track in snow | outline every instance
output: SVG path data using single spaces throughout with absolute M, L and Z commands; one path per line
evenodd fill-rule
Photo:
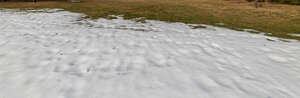
M 254 34 L 209 26 L 204 29 L 192 29 L 189 24 L 177 23 L 170 23 L 148 20 L 147 23 L 138 23 L 130 20 L 116 19 L 111 20 L 103 19 L 92 20 L 88 19 L 81 19 L 84 15 L 65 11 L 51 10 L 44 10 L 47 12 L 35 12 L 31 11 L 23 12 L 18 12 L 6 9 L 0 11 L 0 98 L 300 98 L 300 42 L 282 42 L 275 38 Z M 275 40 L 274 42 L 266 40 L 266 38 Z

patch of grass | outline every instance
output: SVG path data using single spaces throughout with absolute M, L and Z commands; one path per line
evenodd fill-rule
M 296 33 L 300 34 L 300 25 L 299 21 L 300 13 L 300 6 L 277 4 L 273 4 L 265 3 L 262 7 L 258 8 L 254 8 L 253 3 L 249 3 L 244 0 L 84 0 L 79 3 L 71 3 L 64 1 L 42 1 L 37 3 L 27 2 L 10 2 L 0 3 L 0 8 L 23 8 L 21 9 L 30 8 L 38 9 L 43 8 L 62 8 L 69 11 L 75 12 L 84 13 L 93 18 L 103 17 L 106 18 L 112 18 L 108 15 L 124 15 L 124 19 L 133 19 L 141 17 L 145 17 L 137 22 L 144 22 L 143 20 L 147 19 L 160 20 L 170 22 L 181 22 L 195 24 L 205 24 L 217 26 L 221 27 L 225 27 L 237 30 L 252 29 L 264 32 L 269 32 L 270 34 L 265 35 L 284 38 L 300 40 L 300 37 L 291 36 L 287 33 Z M 226 25 L 221 25 L 218 23 L 223 23 Z

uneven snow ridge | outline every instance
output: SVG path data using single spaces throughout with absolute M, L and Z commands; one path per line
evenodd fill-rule
M 287 42 L 282 42 L 276 38 L 260 35 L 209 26 L 205 28 L 192 29 L 191 24 L 175 23 L 168 23 L 164 22 L 147 20 L 147 23 L 140 23 L 130 20 L 125 20 L 121 18 L 111 20 L 103 19 L 94 20 L 81 18 L 84 14 L 73 13 L 65 11 L 51 10 L 45 12 L 37 11 L 28 11 L 0 10 L 0 98 L 300 98 L 300 42 L 295 41 Z M 266 40 L 271 39 L 275 41 Z

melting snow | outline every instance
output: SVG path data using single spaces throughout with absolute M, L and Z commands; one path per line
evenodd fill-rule
M 28 11 L 0 10 L 0 97 L 3 98 L 300 98 L 300 43 L 296 41 L 288 42 L 283 42 L 273 37 L 271 42 L 265 39 L 271 37 L 209 26 L 205 28 L 192 29 L 190 25 L 181 23 L 169 23 L 158 21 L 147 20 L 147 23 L 139 23 L 129 20 L 125 20 L 120 17 L 112 20 L 102 19 L 93 20 L 87 19 L 81 19 L 84 15 L 65 11 L 51 10 L 47 12 L 35 11 Z
M 300 37 L 300 34 L 288 34 L 292 36 Z

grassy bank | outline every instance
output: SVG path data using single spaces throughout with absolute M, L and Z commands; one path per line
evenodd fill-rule
M 47 1 L 35 3 L 29 2 L 12 2 L 0 3 L 0 8 L 62 8 L 70 11 L 84 13 L 94 18 L 101 17 L 107 17 L 107 15 L 115 14 L 119 15 L 120 14 L 124 15 L 125 18 L 129 18 L 144 17 L 148 19 L 152 19 L 165 21 L 191 23 L 203 24 L 218 25 L 215 23 L 226 23 L 225 27 L 236 29 L 245 28 L 250 29 L 254 29 L 265 32 L 270 32 L 269 36 L 274 36 L 284 38 L 295 39 L 300 40 L 300 37 L 291 36 L 287 33 L 296 33 L 300 34 L 300 6 L 289 5 L 275 4 L 270 4 L 266 3 L 262 8 L 254 8 L 253 4 L 249 3 L 244 0 L 238 1 L 240 0 L 84 0 L 80 3 L 70 3 L 62 1 Z

